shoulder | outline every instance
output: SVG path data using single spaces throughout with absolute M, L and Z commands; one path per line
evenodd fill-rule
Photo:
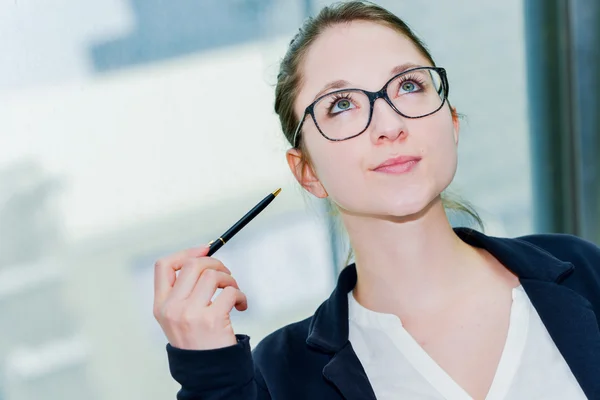
M 267 357 L 271 354 L 275 353 L 279 353 L 283 351 L 287 352 L 292 351 L 300 346 L 305 347 L 306 345 L 306 338 L 308 335 L 308 329 L 313 317 L 312 316 L 301 321 L 295 322 L 278 329 L 274 332 L 268 335 L 260 341 L 254 350 L 254 355 L 258 358 Z
M 290 371 L 293 371 L 295 377 L 299 379 L 314 379 L 321 374 L 322 369 L 329 359 L 329 355 L 306 344 L 311 323 L 314 315 L 304 320 L 287 325 L 273 332 L 260 341 L 253 350 L 253 359 L 257 368 L 266 381 L 274 381 L 285 380 Z
M 306 349 L 306 339 L 308 335 L 308 331 L 312 316 L 308 318 L 285 326 L 273 332 L 262 339 L 258 344 L 253 351 L 254 359 L 259 363 L 269 362 L 272 357 L 279 357 L 285 354 L 293 354 L 302 351 Z
M 563 261 L 572 263 L 576 269 L 583 269 L 596 274 L 600 275 L 600 248 L 593 243 L 576 236 L 568 234 L 535 234 L 516 238 L 516 240 L 528 243 L 542 249 L 553 256 Z
M 573 235 L 565 234 L 540 234 L 525 236 L 515 239 L 537 247 L 550 254 L 561 261 L 570 263 L 573 266 L 571 272 L 562 279 L 561 283 L 582 295 L 593 303 L 592 304 L 600 311 L 600 248 L 593 243 Z

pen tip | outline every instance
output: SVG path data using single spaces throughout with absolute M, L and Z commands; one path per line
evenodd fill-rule
M 281 188 L 279 188 L 272 193 L 275 197 L 276 196 L 281 192 Z

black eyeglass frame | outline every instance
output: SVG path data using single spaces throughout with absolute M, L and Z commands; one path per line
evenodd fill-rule
M 351 88 L 342 89 L 327 93 L 319 97 L 305 109 L 303 116 L 296 129 L 292 141 L 294 148 L 297 148 L 298 144 L 297 138 L 300 131 L 306 118 L 306 115 L 310 114 L 316 127 L 324 138 L 331 141 L 344 141 L 358 136 L 365 132 L 370 125 L 372 119 L 374 104 L 377 99 L 382 98 L 391 106 L 394 111 L 405 118 L 414 119 L 422 118 L 433 114 L 437 112 L 443 107 L 447 100 L 449 91 L 449 85 L 445 69 L 441 67 L 422 66 L 409 69 L 398 74 L 389 79 L 379 91 L 375 92 L 371 92 L 363 89 Z M 317 122 L 314 112 L 314 107 L 320 100 L 333 94 L 347 91 L 356 91 L 364 93 L 368 98 L 370 102 L 370 109 L 368 122 L 362 131 L 354 135 L 341 139 L 333 139 L 324 134 Z M 429 113 L 415 117 L 408 116 L 402 113 L 391 101 L 387 93 L 387 88 L 389 84 L 400 76 L 407 74 L 416 70 L 422 70 L 424 69 L 436 71 L 440 75 L 442 82 L 442 88 L 444 95 L 443 100 L 437 109 Z

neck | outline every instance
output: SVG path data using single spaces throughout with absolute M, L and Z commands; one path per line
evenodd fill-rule
M 364 306 L 375 311 L 395 314 L 401 316 L 437 309 L 466 289 L 473 279 L 473 268 L 480 259 L 479 253 L 460 239 L 453 230 L 445 213 L 441 200 L 438 198 L 425 210 L 417 216 L 402 219 L 378 218 L 371 216 L 342 215 L 355 255 L 358 280 L 354 292 L 356 299 Z

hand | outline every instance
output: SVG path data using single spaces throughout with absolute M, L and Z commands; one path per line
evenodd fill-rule
M 235 345 L 237 341 L 231 324 L 230 313 L 234 306 L 239 312 L 247 309 L 247 298 L 240 290 L 230 271 L 216 258 L 206 257 L 209 247 L 203 246 L 182 251 L 158 260 L 155 264 L 154 295 L 154 315 L 173 347 L 192 350 L 203 350 L 220 348 Z M 224 290 L 211 302 L 218 288 Z

